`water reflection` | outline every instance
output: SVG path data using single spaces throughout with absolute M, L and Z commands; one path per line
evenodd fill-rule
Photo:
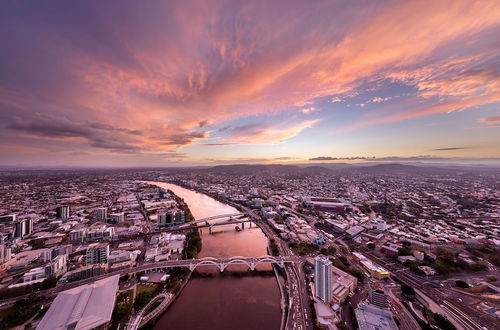
M 231 265 L 221 275 L 215 267 L 206 266 L 199 270 L 203 276 L 194 276 L 172 306 L 157 321 L 154 329 L 279 329 L 281 319 L 280 300 L 280 293 L 274 276 L 252 273 L 248 271 L 246 266 L 238 265 Z M 236 256 L 254 257 L 267 254 L 267 238 L 260 229 L 254 225 L 250 228 L 247 222 L 244 230 L 237 232 L 234 224 L 214 227 L 210 235 L 207 228 L 201 229 L 202 239 L 202 249 L 199 256 L 225 257 Z M 148 182 L 163 188 L 170 189 L 178 196 L 184 199 L 195 218 L 199 219 L 216 215 L 234 213 L 238 212 L 235 208 L 220 202 L 206 195 L 195 192 L 173 184 L 157 182 Z M 259 265 L 258 270 L 272 270 L 270 265 Z

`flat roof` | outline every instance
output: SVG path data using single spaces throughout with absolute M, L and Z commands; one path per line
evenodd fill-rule
M 119 280 L 119 274 L 102 280 L 97 281 L 91 284 L 84 285 L 59 293 L 51 305 L 49 309 L 36 329 L 41 330 L 85 329 L 91 329 L 104 324 L 110 321 L 115 303 Z
M 355 311 L 356 318 L 359 326 L 359 330 L 378 330 L 382 329 L 387 330 L 398 330 L 397 326 L 393 319 L 392 314 L 389 310 L 382 309 L 373 305 L 363 304 L 358 307 Z

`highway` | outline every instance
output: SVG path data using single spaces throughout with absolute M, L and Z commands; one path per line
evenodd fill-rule
M 487 321 L 481 318 L 481 321 L 475 320 L 477 312 L 464 305 L 458 306 L 449 301 L 449 298 L 442 293 L 450 289 L 441 287 L 429 279 L 413 274 L 408 270 L 395 263 L 388 263 L 382 258 L 369 251 L 361 251 L 364 255 L 373 259 L 380 264 L 383 264 L 391 273 L 392 277 L 414 288 L 418 294 L 425 297 L 424 299 L 430 302 L 434 310 L 446 316 L 458 329 L 477 330 L 490 329 L 495 324 L 486 324 L 482 325 L 478 322 L 484 323 Z
M 199 259 L 177 260 L 171 260 L 149 263 L 145 263 L 136 267 L 126 268 L 86 279 L 72 282 L 59 284 L 54 288 L 38 291 L 37 294 L 47 296 L 79 286 L 91 283 L 104 278 L 115 275 L 122 275 L 137 273 L 157 269 L 177 267 L 186 267 L 193 271 L 196 267 L 210 265 L 217 266 L 222 272 L 228 265 L 235 264 L 244 264 L 253 270 L 259 263 L 273 263 L 283 267 L 287 264 L 292 263 L 297 263 L 302 262 L 300 258 L 292 256 L 283 256 L 277 257 L 273 256 L 251 257 L 237 257 L 227 258 L 216 258 L 208 257 Z M 28 297 L 33 293 L 13 298 L 0 300 L 0 302 L 8 304 L 12 303 L 22 298 Z

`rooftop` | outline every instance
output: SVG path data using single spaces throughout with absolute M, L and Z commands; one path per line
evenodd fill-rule
M 89 329 L 97 327 L 110 321 L 115 302 L 116 294 L 118 287 L 119 275 L 113 276 L 90 284 L 81 286 L 59 293 L 53 302 L 42 320 L 36 330 L 81 329 Z

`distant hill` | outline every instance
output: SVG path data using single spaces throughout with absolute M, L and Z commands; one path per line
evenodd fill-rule
M 356 174 L 379 175 L 393 175 L 416 176 L 439 175 L 456 174 L 460 172 L 468 172 L 472 170 L 465 168 L 460 168 L 449 166 L 451 168 L 418 165 L 412 165 L 395 163 L 385 164 L 348 164 L 344 163 L 336 164 L 331 164 L 325 163 L 312 166 L 308 166 L 305 164 L 292 165 L 270 164 L 247 164 L 225 165 L 220 165 L 200 170 L 208 173 L 232 175 L 263 175 L 286 176 L 302 176 L 326 174 L 334 174 L 343 175 Z
M 259 164 L 252 165 L 246 164 L 237 164 L 235 165 L 219 165 L 208 169 L 202 170 L 211 173 L 218 174 L 241 175 L 257 175 L 255 174 L 263 175 L 296 176 L 313 175 L 327 173 L 331 173 L 331 170 L 320 166 L 314 166 L 302 167 L 294 165 L 289 165 L 271 164 L 272 165 Z
M 377 175 L 409 175 L 413 176 L 422 175 L 439 175 L 452 174 L 457 172 L 458 170 L 439 167 L 425 166 L 406 165 L 402 164 L 395 163 L 391 164 L 379 164 L 371 166 L 362 166 L 347 168 L 342 171 L 353 173 L 357 173 Z

